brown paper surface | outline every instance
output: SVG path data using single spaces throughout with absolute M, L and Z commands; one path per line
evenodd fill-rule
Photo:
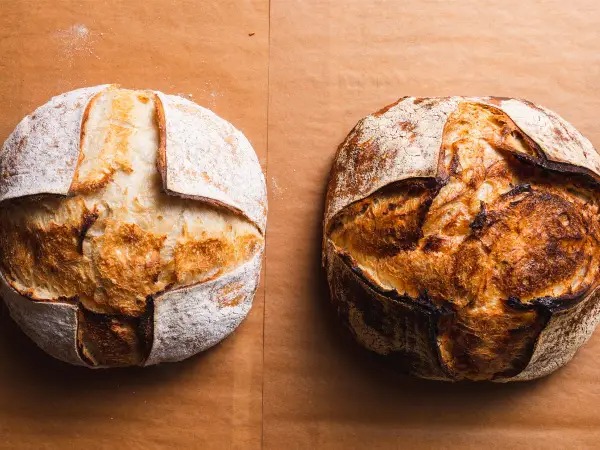
M 267 249 L 264 390 L 264 441 L 266 448 L 516 448 L 600 448 L 600 332 L 595 335 L 566 368 L 538 382 L 507 385 L 479 384 L 448 384 L 415 380 L 400 376 L 379 365 L 342 334 L 330 311 L 320 263 L 321 224 L 327 176 L 337 146 L 360 118 L 405 95 L 491 95 L 524 97 L 558 111 L 600 148 L 600 3 L 594 1 L 494 2 L 472 1 L 360 1 L 278 0 L 271 3 L 271 38 L 268 175 L 270 186 L 270 211 Z
M 152 88 L 183 96 L 211 109 L 244 132 L 253 145 L 264 166 L 266 162 L 269 0 L 171 1 L 156 0 L 134 1 L 0 1 L 0 141 L 4 140 L 22 117 L 54 95 L 78 87 L 112 82 L 135 88 Z M 117 449 L 178 448 L 259 448 L 261 443 L 263 314 L 264 289 L 260 287 L 249 317 L 231 337 L 205 353 L 182 363 L 139 369 L 92 370 L 68 366 L 45 355 L 20 332 L 3 308 L 0 319 L 0 448 L 113 448 Z
M 77 87 L 114 81 L 128 87 L 147 87 L 187 96 L 232 122 L 248 136 L 259 156 L 269 183 L 269 216 L 264 276 L 249 317 L 233 335 L 212 350 L 181 363 L 141 369 L 89 370 L 56 362 L 33 346 L 0 308 L 0 448 L 416 448 L 600 448 L 600 370 L 597 365 L 600 342 L 598 332 L 567 367 L 540 381 L 507 385 L 434 383 L 394 374 L 356 346 L 341 332 L 330 310 L 320 260 L 321 224 L 328 171 L 337 146 L 359 118 L 405 95 L 491 95 L 525 97 L 560 112 L 600 148 L 600 5 L 595 0 L 530 2 L 432 1 L 348 1 L 290 0 L 200 1 L 0 1 L 0 141 L 5 138 L 21 117 L 53 95 Z

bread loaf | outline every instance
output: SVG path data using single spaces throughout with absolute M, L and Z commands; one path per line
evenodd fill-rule
M 6 141 L 0 154 L 0 266 L 2 295 L 14 320 L 44 351 L 66 362 L 92 367 L 143 365 L 182 360 L 221 341 L 241 323 L 251 306 L 260 271 L 266 221 L 266 192 L 264 179 L 256 155 L 246 138 L 228 122 L 188 100 L 154 91 L 123 89 L 113 84 L 76 90 L 56 97 L 21 121 Z
M 343 322 L 361 345 L 396 362 L 403 370 L 420 377 L 443 380 L 528 380 L 546 375 L 568 362 L 592 333 L 600 317 L 599 281 L 600 237 L 599 208 L 600 154 L 576 129 L 553 112 L 526 101 L 503 98 L 405 98 L 360 121 L 339 148 L 331 173 L 324 222 L 324 261 L 333 302 Z

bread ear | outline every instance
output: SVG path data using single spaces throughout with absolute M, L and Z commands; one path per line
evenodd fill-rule
M 448 115 L 457 108 L 458 97 L 423 99 L 405 97 L 392 106 L 364 118 L 358 123 L 339 147 L 330 176 L 325 215 L 326 224 L 338 213 L 351 203 L 362 199 L 389 184 L 406 179 L 421 177 L 436 177 L 444 127 Z
M 264 235 L 266 223 L 266 184 L 256 154 L 245 136 L 232 125 L 209 110 L 180 97 L 156 92 L 160 103 L 158 117 L 161 122 L 158 129 L 165 130 L 164 146 L 162 140 L 159 152 L 158 165 L 163 181 L 164 188 L 167 193 L 223 206 L 247 217 Z
M 0 201 L 26 196 L 41 194 L 54 194 L 67 195 L 75 174 L 80 154 L 80 145 L 81 131 L 88 105 L 94 96 L 111 85 L 101 85 L 92 87 L 79 89 L 56 96 L 22 120 L 6 140 L 0 153 Z
M 590 339 L 596 327 L 600 321 L 600 288 L 597 288 L 570 308 L 550 312 L 550 318 L 535 342 L 534 349 L 528 364 L 521 372 L 513 377 L 496 379 L 497 382 L 520 381 L 535 379 L 548 375 L 563 366 L 573 358 L 578 349 Z
M 4 300 L 14 321 L 18 324 L 28 337 L 43 350 L 52 356 L 62 361 L 77 365 L 88 365 L 80 357 L 77 347 L 78 306 L 74 304 L 55 302 L 50 303 L 34 301 L 22 296 L 6 283 L 4 277 L 0 274 L 0 295 Z
M 400 365 L 402 370 L 423 378 L 448 381 L 452 380 L 441 365 L 435 337 L 438 323 L 442 313 L 435 308 L 419 304 L 408 298 L 399 298 L 392 293 L 378 291 L 352 263 L 349 255 L 345 258 L 338 251 L 330 240 L 326 245 L 327 275 L 332 301 L 344 325 L 360 344 L 380 355 L 391 358 Z
M 151 351 L 145 363 L 149 365 L 167 361 L 179 361 L 212 347 L 230 334 L 239 326 L 250 310 L 259 279 L 262 259 L 262 249 L 248 261 L 232 271 L 216 279 L 192 286 L 166 292 L 156 296 L 154 300 L 154 331 Z
M 492 99 L 492 103 L 496 103 L 498 108 L 504 112 L 524 133 L 538 145 L 541 152 L 541 158 L 534 162 L 548 168 L 561 171 L 587 174 L 596 180 L 600 182 L 600 155 L 588 139 L 583 136 L 576 128 L 553 111 L 524 100 L 512 99 Z

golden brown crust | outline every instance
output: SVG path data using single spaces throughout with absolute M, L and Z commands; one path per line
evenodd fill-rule
M 179 285 L 188 285 L 213 279 L 221 275 L 226 271 L 246 260 L 258 250 L 259 241 L 256 236 L 249 234 L 237 237 L 235 241 L 229 241 L 213 237 L 201 239 L 186 238 L 177 243 L 174 250 L 174 278 Z
M 130 316 L 137 317 L 146 312 L 146 303 L 148 296 L 164 289 L 164 285 L 158 281 L 165 262 L 161 260 L 160 251 L 167 236 L 142 230 L 138 225 L 129 223 L 119 223 L 109 219 L 106 222 L 103 234 L 92 240 L 92 258 L 97 275 L 95 282 L 97 286 L 102 286 L 102 289 L 96 289 L 96 294 L 89 304 L 83 303 L 88 309 L 113 312 Z
M 525 369 L 542 330 L 550 319 L 550 313 L 541 304 L 567 302 L 584 298 L 598 282 L 600 228 L 598 219 L 599 197 L 597 187 L 582 177 L 563 177 L 522 161 L 539 158 L 539 148 L 501 110 L 489 105 L 465 101 L 448 118 L 445 124 L 438 167 L 438 180 L 427 185 L 423 180 L 409 180 L 391 185 L 360 201 L 351 204 L 329 222 L 326 237 L 362 271 L 361 276 L 380 289 L 415 299 L 426 297 L 438 307 L 453 311 L 437 324 L 437 343 L 441 361 L 450 379 L 487 379 L 511 377 Z
M 93 293 L 93 276 L 89 262 L 84 257 L 81 250 L 81 240 L 86 228 L 95 217 L 95 213 L 87 208 L 82 199 L 74 198 L 64 202 L 56 198 L 49 200 L 41 207 L 36 200 L 24 199 L 11 201 L 3 203 L 0 231 L 0 267 L 8 283 L 21 293 L 33 299 L 43 301 L 51 300 L 64 301 L 73 300 L 80 296 L 89 298 Z M 46 208 L 53 209 L 60 221 L 46 221 L 45 217 L 48 212 Z M 32 203 L 36 205 L 26 221 L 21 211 L 27 210 Z
M 162 176 L 163 184 L 166 179 L 166 122 L 164 106 L 159 96 L 154 93 L 154 101 L 156 114 L 155 115 L 155 124 L 157 128 L 159 141 L 158 146 L 156 165 L 158 173 Z
M 354 217 L 355 225 L 361 229 L 361 233 L 353 234 L 352 238 L 356 241 L 353 245 L 375 256 L 382 257 L 396 254 L 400 251 L 414 248 L 422 235 L 422 227 L 424 219 L 434 195 L 433 185 L 424 181 L 417 181 L 389 187 L 379 192 L 377 198 L 371 197 L 353 204 L 345 210 L 343 216 L 338 216 L 337 220 L 342 222 L 349 216 Z M 333 222 L 334 236 L 347 230 L 342 227 L 335 229 L 342 224 Z

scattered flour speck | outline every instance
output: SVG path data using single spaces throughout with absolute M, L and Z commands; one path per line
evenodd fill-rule
M 271 180 L 271 184 L 273 192 L 276 196 L 281 198 L 287 189 L 282 187 L 278 184 L 276 177 L 272 177 Z
M 77 56 L 88 54 L 97 57 L 93 52 L 93 45 L 95 40 L 93 34 L 85 24 L 76 24 L 66 28 L 58 30 L 55 34 L 55 38 L 59 44 L 61 52 L 61 57 L 67 61 L 72 65 L 73 59 Z M 98 35 L 103 36 L 103 32 Z
M 214 90 L 209 93 L 210 98 L 209 103 L 209 107 L 211 108 L 216 108 L 217 98 L 222 96 L 222 94 L 218 91 L 214 91 Z

